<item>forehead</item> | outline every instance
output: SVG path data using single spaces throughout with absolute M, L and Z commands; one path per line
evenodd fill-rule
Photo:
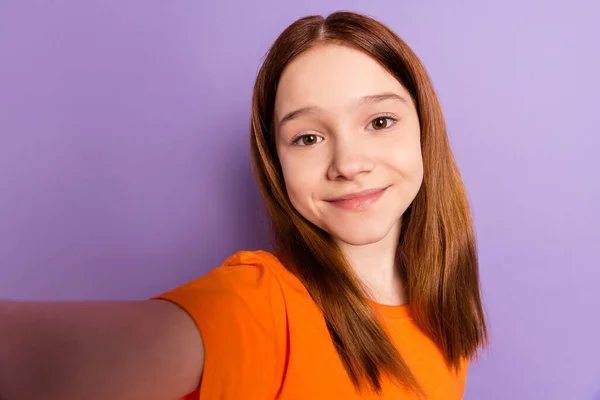
M 361 97 L 383 92 L 395 92 L 408 98 L 410 97 L 400 82 L 375 60 L 365 53 L 350 47 L 336 44 L 327 44 L 314 47 L 303 53 L 293 60 L 286 68 L 281 76 L 277 91 L 275 105 L 275 115 L 277 119 L 293 109 L 309 106 L 317 106 L 335 111 L 344 107 Z

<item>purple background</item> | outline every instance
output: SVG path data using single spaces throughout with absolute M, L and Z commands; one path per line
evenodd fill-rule
M 394 28 L 420 56 L 430 72 L 446 114 L 453 146 L 472 201 L 480 254 L 482 283 L 493 345 L 470 370 L 465 398 L 492 400 L 600 399 L 600 264 L 597 251 L 600 244 L 600 162 L 600 72 L 600 5 L 591 1 L 553 1 L 451 2 L 306 0 L 301 2 L 212 0 L 206 1 L 40 1 L 0 1 L 0 297 L 27 299 L 137 299 L 149 297 L 202 274 L 238 249 L 267 247 L 266 224 L 249 166 L 248 125 L 251 87 L 262 57 L 281 30 L 298 17 L 346 9 L 369 13 Z

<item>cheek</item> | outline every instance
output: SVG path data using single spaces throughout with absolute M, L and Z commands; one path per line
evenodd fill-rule
M 307 163 L 296 157 L 282 157 L 280 161 L 287 193 L 292 205 L 297 209 L 305 208 L 313 192 L 317 189 L 318 179 L 313 168 L 307 168 Z
M 388 143 L 385 148 L 380 149 L 380 152 L 383 156 L 382 161 L 398 174 L 402 175 L 404 179 L 411 181 L 421 181 L 423 173 L 423 163 L 419 137 L 415 136 L 413 137 L 405 137 L 400 140 Z
M 421 151 L 419 144 L 409 152 L 406 152 L 405 157 L 402 161 L 403 161 L 401 167 L 405 170 L 407 174 L 416 179 L 421 179 L 423 174 L 423 163 Z
M 291 202 L 295 208 L 300 208 L 303 200 L 306 196 L 302 189 L 304 187 L 301 185 L 297 185 L 297 181 L 291 180 L 286 179 L 285 183 L 288 196 Z

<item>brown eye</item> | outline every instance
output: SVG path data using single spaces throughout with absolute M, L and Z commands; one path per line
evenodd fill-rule
M 310 134 L 306 135 L 304 135 L 298 138 L 294 143 L 300 146 L 310 146 L 320 142 L 322 138 L 316 135 Z
M 395 119 L 390 117 L 378 117 L 373 120 L 372 120 L 370 125 L 371 125 L 374 130 L 382 130 L 387 128 L 391 126 L 395 121 Z
M 315 135 L 306 135 L 301 138 L 303 144 L 306 145 L 310 145 L 317 142 L 315 141 L 317 140 Z

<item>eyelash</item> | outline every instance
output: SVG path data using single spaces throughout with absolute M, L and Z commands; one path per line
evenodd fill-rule
M 369 125 L 370 125 L 376 120 L 381 118 L 388 119 L 392 120 L 393 121 L 392 125 L 383 129 L 384 130 L 388 129 L 392 126 L 397 122 L 398 122 L 398 118 L 391 114 L 382 114 L 377 116 L 376 116 L 370 120 Z
M 392 126 L 397 122 L 398 122 L 398 118 L 391 114 L 382 114 L 376 116 L 371 119 L 368 125 L 370 125 L 376 120 L 382 118 L 389 119 L 393 121 Z M 299 145 L 298 143 L 303 137 L 310 136 L 314 136 L 318 138 L 320 138 L 320 136 L 315 134 L 303 134 L 295 136 L 292 140 L 292 144 L 295 145 L 305 147 L 310 147 L 306 145 Z M 383 129 L 382 130 L 390 129 L 389 128 L 391 127 L 387 127 Z
M 314 137 L 319 138 L 322 140 L 323 138 L 318 135 L 314 134 L 302 134 L 297 136 L 292 139 L 292 145 L 303 147 L 310 147 L 307 145 L 303 145 L 297 143 L 303 138 L 309 136 L 316 136 Z

